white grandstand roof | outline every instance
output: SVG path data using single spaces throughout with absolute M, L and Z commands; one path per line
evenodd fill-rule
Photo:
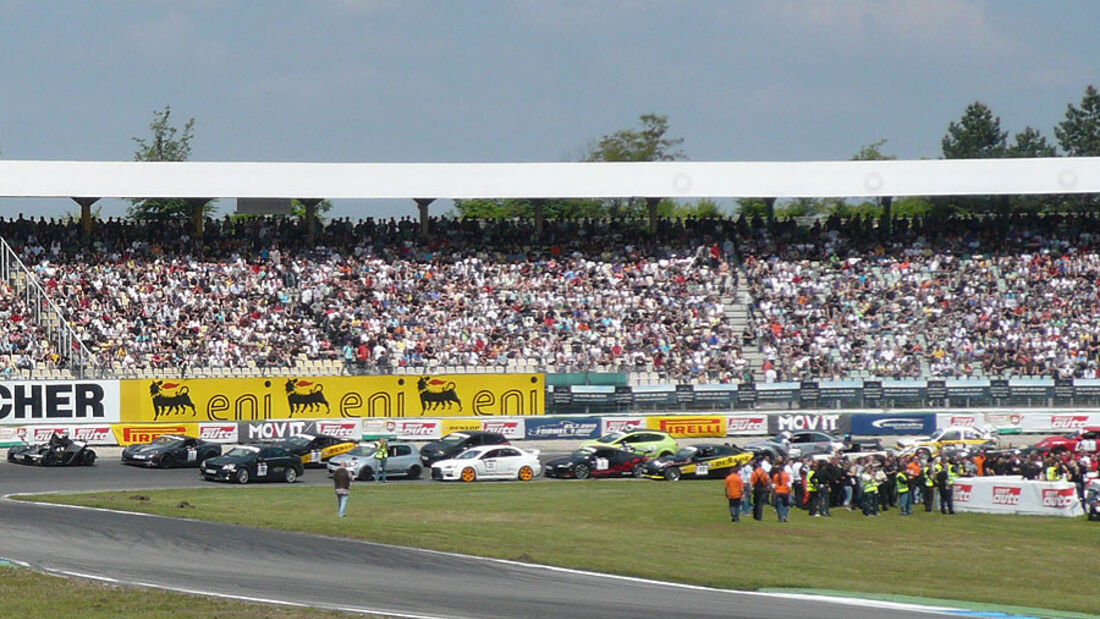
M 1100 158 L 790 162 L 532 163 L 440 163 L 120 162 L 0 161 L 0 197 L 142 198 L 147 197 L 203 198 L 316 198 L 343 199 L 460 198 L 749 197 L 846 197 L 869 196 L 1100 193 Z

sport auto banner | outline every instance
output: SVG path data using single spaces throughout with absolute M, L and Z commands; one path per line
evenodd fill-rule
M 594 438 L 600 435 L 601 425 L 601 419 L 593 416 L 579 417 L 531 418 L 526 420 L 525 427 L 526 427 L 525 438 L 529 440 L 560 439 L 587 439 Z
M 635 429 L 647 427 L 645 417 L 635 416 L 610 416 L 601 418 L 600 436 L 616 432 L 627 432 Z
M 364 434 L 375 436 L 390 436 L 407 440 L 435 440 L 442 437 L 442 421 L 438 419 L 419 419 L 366 419 L 362 421 L 362 430 Z
M 956 426 L 982 428 L 988 424 L 983 413 L 952 412 L 954 413 L 940 413 L 936 414 L 936 421 L 937 429 L 941 429 Z
M 525 420 L 521 418 L 512 419 L 506 418 L 488 418 L 482 420 L 482 430 L 490 432 L 497 432 L 509 439 L 516 440 L 521 440 L 525 438 Z
M 126 446 L 132 444 L 147 443 L 161 436 L 169 434 L 196 436 L 198 431 L 198 424 L 192 423 L 180 423 L 176 424 L 118 424 L 111 426 L 118 445 Z
M 72 440 L 84 441 L 91 445 L 114 445 L 118 444 L 112 430 L 112 426 L 108 424 L 86 425 L 65 425 L 27 426 L 19 429 L 19 436 L 28 443 L 45 443 L 56 433 L 66 434 Z
M 0 425 L 23 425 L 29 423 L 61 424 L 66 423 L 114 423 L 120 421 L 120 381 L 0 381 Z
M 1064 413 L 1024 413 L 1020 423 L 1021 431 L 1025 433 L 1059 433 L 1064 434 L 1087 427 L 1100 426 L 1100 414 L 1066 412 Z
M 767 415 L 762 414 L 748 414 L 726 415 L 726 436 L 754 435 L 766 435 L 768 431 L 768 424 Z
M 883 435 L 932 434 L 936 429 L 936 414 L 864 414 L 852 414 L 851 425 L 851 433 L 858 435 Z
M 1017 477 L 979 477 L 975 478 L 959 478 L 954 487 L 954 509 L 961 512 L 974 512 L 1073 517 L 1082 516 L 1084 512 L 1074 484 L 1067 482 L 1046 482 L 1021 480 Z
M 702 437 L 725 437 L 727 432 L 727 421 L 725 416 L 687 415 L 680 415 L 676 416 L 655 416 L 646 418 L 648 428 L 665 431 L 675 438 Z
M 377 417 L 504 416 L 540 415 L 545 412 L 545 374 L 451 374 L 428 376 L 307 376 L 276 379 L 268 377 L 131 380 L 121 381 L 122 422 L 222 422 L 279 419 L 353 419 Z M 119 398 L 115 398 L 115 410 L 117 415 Z
M 791 413 L 793 414 L 772 414 L 768 416 L 768 433 L 773 435 L 785 431 L 821 431 L 834 434 L 843 434 L 852 432 L 852 414 L 839 414 Z
M 0 447 L 9 447 L 21 443 L 25 434 L 25 428 L 18 426 L 0 426 Z
M 198 424 L 199 432 L 198 439 L 209 442 L 223 444 L 234 444 L 239 443 L 238 434 L 238 424 L 234 422 L 227 422 L 223 423 L 206 423 Z

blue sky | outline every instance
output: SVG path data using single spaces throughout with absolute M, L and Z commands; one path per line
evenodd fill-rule
M 664 113 L 690 160 L 845 160 L 865 144 L 887 138 L 884 150 L 901 158 L 938 157 L 945 129 L 975 99 L 988 103 L 1010 133 L 1033 125 L 1051 140 L 1068 103 L 1078 103 L 1088 83 L 1098 84 L 1100 3 L 939 0 L 903 1 L 864 0 L 795 2 L 563 0 L 426 2 L 414 1 L 109 1 L 0 0 L 0 156 L 6 159 L 131 160 L 134 136 L 144 136 L 153 111 L 170 103 L 178 120 L 196 118 L 193 160 L 385 162 L 561 161 L 578 159 L 585 146 L 606 133 L 633 126 L 643 112 Z M 63 201 L 0 200 L 0 214 L 29 211 L 61 215 L 76 208 Z M 336 215 L 414 214 L 413 205 L 340 203 Z M 109 204 L 103 214 L 121 214 L 121 206 Z

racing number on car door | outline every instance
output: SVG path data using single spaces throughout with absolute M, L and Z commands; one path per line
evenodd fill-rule
M 257 465 L 257 477 L 266 477 L 268 472 L 268 464 L 264 462 L 258 462 Z
M 322 450 L 311 450 L 310 453 L 310 463 L 318 463 L 322 461 Z
M 187 448 L 187 462 L 193 462 L 197 460 L 197 450 L 194 448 Z

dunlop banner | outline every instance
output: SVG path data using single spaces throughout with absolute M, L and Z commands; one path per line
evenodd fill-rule
M 430 417 L 543 415 L 545 410 L 545 374 L 453 374 L 429 376 L 356 376 L 153 379 L 121 381 L 122 422 L 219 422 L 282 419 L 353 419 L 379 417 Z
M 126 446 L 133 444 L 148 443 L 161 436 L 169 434 L 195 436 L 198 431 L 198 424 L 188 423 L 162 424 L 120 424 L 112 426 L 112 430 L 119 445 Z
M 727 421 L 725 416 L 663 416 L 659 417 L 646 417 L 647 428 L 663 430 L 675 438 L 702 437 L 725 437 L 727 433 Z

